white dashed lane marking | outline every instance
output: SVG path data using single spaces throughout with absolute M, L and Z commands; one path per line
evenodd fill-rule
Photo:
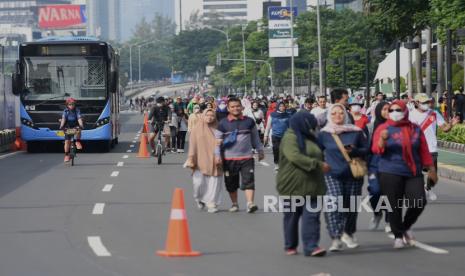
M 126 159 L 130 156 L 129 155 L 125 155 L 121 158 Z
M 94 206 L 92 213 L 92 214 L 96 215 L 100 215 L 103 214 L 104 209 L 105 205 L 105 203 L 96 203 Z
M 102 192 L 110 192 L 112 189 L 114 185 L 112 184 L 106 184 L 102 190 Z
M 267 167 L 271 166 L 270 165 L 270 164 L 264 161 L 260 161 L 259 163 L 264 166 Z
M 111 177 L 117 177 L 119 175 L 119 171 L 114 171 L 111 173 Z
M 124 166 L 124 162 L 118 162 L 117 165 L 117 167 L 123 167 Z
M 88 243 L 90 247 L 97 256 L 102 257 L 107 257 L 111 256 L 111 254 L 106 248 L 103 244 L 100 237 L 98 236 L 90 236 L 86 239 L 88 239 Z

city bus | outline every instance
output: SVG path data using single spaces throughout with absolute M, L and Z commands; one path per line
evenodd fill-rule
M 59 130 L 61 116 L 65 107 L 65 100 L 70 97 L 75 98 L 83 118 L 85 127 L 82 131 L 81 139 L 85 144 L 96 143 L 101 151 L 108 151 L 118 142 L 119 126 L 119 56 L 117 52 L 109 43 L 90 37 L 51 37 L 36 41 L 19 44 L 19 58 L 16 64 L 16 70 L 12 77 L 13 93 L 20 96 L 21 137 L 27 144 L 28 152 L 34 152 L 46 142 L 55 141 L 62 141 L 64 137 L 63 132 Z

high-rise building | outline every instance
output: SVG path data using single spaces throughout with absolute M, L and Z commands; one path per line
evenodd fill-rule
M 175 5 L 174 8 L 174 16 L 177 27 L 177 31 L 179 31 L 180 26 L 184 26 L 189 20 L 192 14 L 197 13 L 206 24 L 212 18 L 224 20 L 226 22 L 230 21 L 237 22 L 243 22 L 260 19 L 263 15 L 263 2 L 267 2 L 270 0 L 173 0 Z M 285 5 L 286 0 L 276 0 Z
M 307 12 L 307 0 L 293 0 L 293 6 L 296 7 L 297 7 L 297 13 L 300 14 L 305 12 L 306 10 Z M 290 0 L 287 0 L 286 2 L 286 6 L 290 6 Z
M 117 41 L 121 39 L 120 16 L 120 0 L 87 0 L 87 31 L 88 35 L 95 36 L 105 40 L 113 40 Z
M 308 5 L 315 6 L 318 1 L 319 1 L 320 5 L 321 6 L 325 6 L 332 9 L 338 10 L 347 9 L 351 9 L 358 12 L 362 12 L 364 8 L 364 2 L 363 0 L 307 0 L 308 4 Z
M 138 1 L 130 0 L 120 0 L 121 4 L 121 14 L 120 18 L 121 22 L 121 36 L 122 40 L 127 40 L 131 37 L 134 30 L 137 24 L 140 23 L 143 18 L 148 22 L 151 22 L 157 14 L 170 19 L 174 22 L 175 18 L 174 17 L 175 2 L 180 0 L 136 0 Z M 193 0 L 183 0 L 183 2 L 188 2 Z

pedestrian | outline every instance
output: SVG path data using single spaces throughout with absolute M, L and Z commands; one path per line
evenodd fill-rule
M 257 128 L 259 132 L 260 139 L 261 141 L 264 137 L 265 128 L 264 125 L 264 115 L 263 111 L 259 108 L 259 104 L 256 100 L 255 102 L 252 102 L 252 105 L 250 113 L 247 115 L 250 117 L 255 121 Z
M 292 114 L 288 112 L 286 106 L 284 102 L 278 103 L 276 111 L 270 114 L 264 136 L 264 143 L 267 142 L 270 135 L 270 129 L 271 131 L 272 139 L 273 159 L 275 166 L 276 172 L 279 168 L 279 148 L 281 140 L 289 126 L 289 120 Z
M 223 155 L 224 163 L 223 167 L 224 172 L 226 188 L 229 193 L 232 202 L 232 206 L 228 211 L 235 212 L 239 211 L 237 189 L 244 190 L 247 202 L 247 213 L 253 213 L 258 210 L 258 206 L 254 202 L 255 180 L 255 170 L 253 154 L 253 150 L 257 151 L 259 160 L 264 159 L 264 152 L 255 123 L 251 118 L 244 116 L 242 112 L 243 108 L 239 99 L 235 98 L 230 98 L 228 102 L 228 108 L 229 116 L 219 122 L 216 138 L 222 142 L 221 147 L 218 145 L 216 153 L 219 156 Z
M 188 119 L 187 114 L 186 114 L 184 109 L 179 109 L 178 112 L 178 122 L 179 128 L 178 126 L 177 143 L 177 152 L 180 153 L 184 153 L 185 149 L 185 144 L 186 136 L 188 129 Z
M 318 122 L 319 127 L 324 127 L 325 123 L 326 125 L 327 111 L 327 100 L 325 96 L 319 96 L 317 102 L 318 106 L 312 109 L 311 112 L 316 118 Z
M 434 166 L 437 171 L 438 150 L 437 141 L 437 131 L 438 127 L 444 132 L 449 132 L 453 126 L 457 124 L 460 120 L 458 116 L 452 120 L 451 124 L 447 123 L 444 119 L 441 114 L 432 109 L 431 106 L 433 102 L 433 99 L 425 94 L 426 93 L 416 94 L 415 99 L 417 108 L 410 111 L 408 117 L 411 122 L 419 126 L 424 134 L 427 142 L 429 151 L 432 155 Z M 426 189 L 429 194 L 433 198 L 437 197 L 431 190 L 434 184 L 431 180 L 427 180 Z
M 190 134 L 188 157 L 185 166 L 193 170 L 193 194 L 198 208 L 202 210 L 206 205 L 208 213 L 214 213 L 218 212 L 218 205 L 220 204 L 223 181 L 222 161 L 221 157 L 215 155 L 215 150 L 217 146 L 217 142 L 215 134 L 217 123 L 214 109 L 206 109 L 203 113 L 202 117 Z
M 171 115 L 169 119 L 170 137 L 171 137 L 170 146 L 171 152 L 176 153 L 177 151 L 177 139 L 178 123 L 179 125 L 178 119 L 179 121 L 177 113 L 173 104 L 171 104 L 169 105 L 170 109 L 170 115 Z
M 220 100 L 218 106 L 217 105 L 216 115 L 218 122 L 222 120 L 222 119 L 227 117 L 228 113 L 226 101 L 222 100 Z
M 277 189 L 280 196 L 289 196 L 288 202 L 293 202 L 292 197 L 299 197 L 304 198 L 303 206 L 290 206 L 292 210 L 284 212 L 283 224 L 284 228 L 285 249 L 287 255 L 297 255 L 299 219 L 301 226 L 301 233 L 304 255 L 309 256 L 324 256 L 327 251 L 319 246 L 320 234 L 320 216 L 321 210 L 318 210 L 318 202 L 317 197 L 324 196 L 326 189 L 324 179 L 324 173 L 330 170 L 329 165 L 323 161 L 323 154 L 318 145 L 317 139 L 315 135 L 315 129 L 317 126 L 317 121 L 314 116 L 308 112 L 300 111 L 290 118 L 290 127 L 286 132 L 281 141 L 280 154 L 281 157 L 279 161 L 280 169 L 277 174 Z M 307 206 L 311 207 L 310 211 Z
M 199 105 L 194 105 L 193 109 L 193 113 L 189 115 L 188 124 L 188 133 L 190 133 L 196 125 L 196 124 L 201 118 L 201 110 Z
M 437 183 L 437 175 L 425 136 L 420 127 L 412 123 L 408 120 L 409 114 L 406 104 L 400 100 L 396 100 L 389 106 L 389 119 L 383 124 L 376 129 L 373 138 L 372 150 L 374 154 L 380 154 L 380 159 L 378 164 L 379 180 L 383 194 L 386 195 L 392 210 L 389 214 L 389 220 L 391 228 L 395 238 L 394 243 L 394 248 L 398 249 L 414 243 L 414 238 L 411 228 L 424 210 L 426 203 L 426 197 L 424 187 L 424 181 L 422 172 L 423 168 L 428 169 L 428 177 L 433 183 Z M 406 198 L 407 210 L 403 217 L 403 200 Z
M 382 196 L 381 189 L 379 182 L 378 169 L 378 165 L 380 157 L 378 154 L 370 154 L 368 165 L 368 190 L 370 197 L 370 204 L 374 212 L 369 224 L 369 230 L 376 230 L 379 226 L 381 220 L 383 216 L 382 212 L 376 210 L 380 201 L 380 197 Z M 371 133 L 370 137 L 372 137 L 378 127 L 384 123 L 389 119 L 389 103 L 385 101 L 380 101 L 377 105 L 375 109 L 375 113 L 374 122 L 372 125 Z M 386 224 L 385 228 L 385 232 L 390 233 L 391 229 L 388 223 L 388 219 L 387 212 L 385 212 L 385 220 Z M 371 144 L 373 141 L 371 138 Z
M 324 152 L 325 160 L 331 168 L 330 172 L 325 173 L 325 181 L 327 188 L 327 195 L 331 197 L 337 198 L 337 204 L 342 197 L 342 205 L 348 207 L 350 202 L 350 197 L 360 196 L 362 190 L 363 178 L 355 178 L 352 172 L 348 161 L 344 155 L 348 155 L 351 159 L 358 158 L 363 158 L 368 154 L 369 150 L 367 139 L 360 128 L 350 123 L 348 114 L 343 104 L 333 104 L 328 110 L 326 127 L 322 128 L 319 134 L 319 142 Z M 328 232 L 332 240 L 330 251 L 340 251 L 343 247 L 343 242 L 349 248 L 354 248 L 358 247 L 354 234 L 356 231 L 357 211 L 344 212 L 340 210 L 332 212 L 326 212 L 325 216 L 327 223 Z
M 354 99 L 349 105 L 350 109 L 350 113 L 354 119 L 354 124 L 358 127 L 363 130 L 367 137 L 368 137 L 369 134 L 367 126 L 369 122 L 369 120 L 368 116 L 362 113 L 362 109 L 364 105 L 363 101 L 356 100 Z

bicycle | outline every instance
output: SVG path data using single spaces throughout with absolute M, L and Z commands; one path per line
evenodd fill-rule
M 75 158 L 77 155 L 76 138 L 75 138 L 77 134 L 78 134 L 80 130 L 77 128 L 68 128 L 70 129 L 65 129 L 64 134 L 68 136 L 71 136 L 70 145 L 69 155 L 70 159 L 71 166 L 74 166 L 74 162 Z
M 162 134 L 164 127 L 164 123 L 160 123 L 158 130 L 159 129 L 157 136 L 157 143 L 155 149 L 155 155 L 157 158 L 157 163 L 159 166 L 162 162 L 162 157 L 164 154 L 164 147 L 162 139 L 163 134 Z

